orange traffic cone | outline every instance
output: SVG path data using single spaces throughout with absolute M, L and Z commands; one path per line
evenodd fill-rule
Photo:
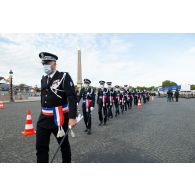
M 138 101 L 137 107 L 140 108 L 142 107 L 140 98 Z
M 30 110 L 28 110 L 26 119 L 25 128 L 23 132 L 21 133 L 26 136 L 30 135 L 34 135 L 36 132 L 34 128 L 33 127 L 32 119 Z
M 3 102 L 1 100 L 0 102 L 0 109 L 4 109 L 5 107 Z

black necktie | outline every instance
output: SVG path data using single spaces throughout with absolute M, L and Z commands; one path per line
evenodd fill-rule
M 49 75 L 48 78 L 47 83 L 48 85 L 51 80 L 51 77 Z

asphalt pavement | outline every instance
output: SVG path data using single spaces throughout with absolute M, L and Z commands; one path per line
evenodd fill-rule
M 143 106 L 139 109 L 135 107 L 116 118 L 109 120 L 106 126 L 99 127 L 98 124 L 97 104 L 92 114 L 92 134 L 88 135 L 82 131 L 85 129 L 83 120 L 75 127 L 76 138 L 69 137 L 72 151 L 72 162 L 79 163 L 166 163 L 176 163 L 195 162 L 195 99 L 180 99 L 179 102 L 166 102 L 166 98 L 156 98 Z M 23 103 L 11 103 L 5 104 L 5 109 L 0 109 L 0 162 L 13 163 L 29 163 L 36 162 L 35 136 L 24 137 L 21 133 L 24 129 L 27 110 L 31 110 L 34 127 L 36 127 L 36 123 L 40 112 L 40 102 L 25 102 Z M 58 145 L 52 134 L 50 144 L 50 156 L 53 155 Z M 55 162 L 61 162 L 61 156 L 59 152 Z

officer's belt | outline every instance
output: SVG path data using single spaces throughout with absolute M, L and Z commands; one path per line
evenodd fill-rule
M 48 116 L 53 116 L 54 115 L 54 111 L 55 107 L 50 108 L 42 107 L 41 110 L 43 115 Z M 63 113 L 65 113 L 69 112 L 69 108 L 68 105 L 62 105 L 62 109 Z

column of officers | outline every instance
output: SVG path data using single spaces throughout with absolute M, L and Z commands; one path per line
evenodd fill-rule
M 145 90 L 141 91 L 134 89 L 136 90 L 132 90 L 127 86 L 129 85 L 124 85 L 124 87 L 120 87 L 119 85 L 114 86 L 113 88 L 112 83 L 112 82 L 99 81 L 100 87 L 96 90 L 90 86 L 91 82 L 89 79 L 83 79 L 84 83 L 83 88 L 81 88 L 80 92 L 77 92 L 78 101 L 77 106 L 79 106 L 79 103 L 82 102 L 82 109 L 84 120 L 84 121 L 86 128 L 84 131 L 89 135 L 91 134 L 91 127 L 92 123 L 91 114 L 94 108 L 96 102 L 97 103 L 98 111 L 99 122 L 99 126 L 106 125 L 108 121 L 115 117 L 118 117 L 119 115 L 123 115 L 127 110 L 132 109 L 133 106 L 137 106 L 139 101 L 140 102 L 144 104 L 150 101 L 150 97 L 156 95 L 153 93 L 151 93 Z

